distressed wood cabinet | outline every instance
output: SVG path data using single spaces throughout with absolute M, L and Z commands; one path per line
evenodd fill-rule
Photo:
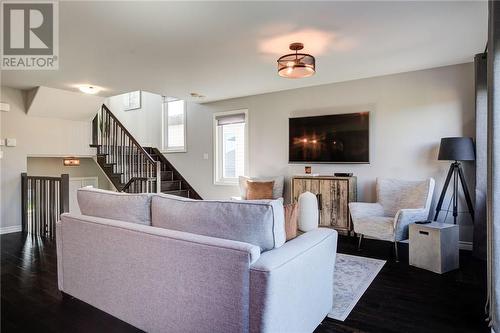
M 318 199 L 318 204 L 320 220 L 319 223 L 320 227 L 330 227 L 336 229 L 340 234 L 349 235 L 352 229 L 352 226 L 349 212 L 348 203 L 357 200 L 357 181 L 356 177 L 343 177 L 321 176 L 314 177 L 304 176 L 296 176 L 291 179 L 291 187 L 292 203 L 297 202 L 300 194 L 308 191 L 316 195 Z

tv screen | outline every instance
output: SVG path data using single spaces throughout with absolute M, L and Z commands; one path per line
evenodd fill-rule
M 369 163 L 369 112 L 363 112 L 361 113 L 340 114 L 321 116 L 294 118 L 289 118 L 289 163 L 309 162 L 322 163 Z

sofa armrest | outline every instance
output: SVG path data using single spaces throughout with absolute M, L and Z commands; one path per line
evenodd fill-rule
M 312 332 L 331 310 L 333 299 L 333 275 L 336 255 L 337 239 L 337 232 L 332 229 L 319 228 L 301 235 L 285 244 L 281 247 L 261 254 L 261 258 L 251 265 L 250 278 L 250 332 L 288 332 L 297 331 Z
M 349 205 L 349 209 L 351 216 L 353 220 L 372 216 L 384 216 L 384 210 L 382 205 L 378 203 L 351 202 Z
M 400 209 L 396 214 L 394 219 L 394 223 L 395 237 L 396 241 L 402 240 L 407 238 L 408 232 L 408 225 L 417 221 L 427 220 L 429 212 L 426 208 L 421 208 L 419 209 Z

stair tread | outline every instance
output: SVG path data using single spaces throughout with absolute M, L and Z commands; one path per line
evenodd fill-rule
M 190 190 L 173 190 L 169 191 L 160 191 L 165 194 L 180 196 L 183 197 L 189 197 Z

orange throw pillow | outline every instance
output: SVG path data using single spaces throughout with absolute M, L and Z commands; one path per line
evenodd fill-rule
M 247 200 L 256 200 L 273 199 L 273 193 L 274 181 L 267 182 L 263 182 L 247 180 Z
M 296 237 L 297 237 L 298 219 L 298 204 L 286 204 L 288 205 L 284 205 L 285 219 L 285 223 L 286 241 L 287 241 Z

